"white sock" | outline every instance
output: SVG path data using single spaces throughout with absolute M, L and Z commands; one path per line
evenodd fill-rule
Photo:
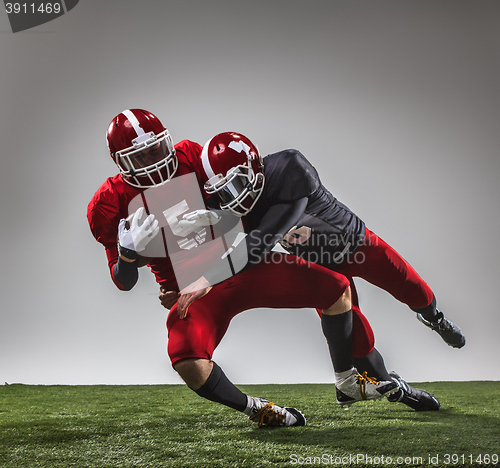
M 252 409 L 254 406 L 254 401 L 253 397 L 247 395 L 247 406 L 245 410 L 242 412 L 248 416 L 252 415 L 251 414 Z
M 346 371 L 340 372 L 335 372 L 335 379 L 336 383 L 341 383 L 345 380 L 352 375 L 357 372 L 355 368 L 353 366 L 352 368 Z

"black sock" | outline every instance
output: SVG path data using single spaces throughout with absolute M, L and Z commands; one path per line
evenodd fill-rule
M 368 376 L 373 377 L 381 381 L 390 381 L 391 378 L 385 366 L 384 360 L 381 354 L 374 348 L 369 354 L 363 357 L 359 358 L 353 358 L 355 366 L 361 375 L 365 370 L 367 372 Z
M 211 401 L 217 402 L 242 412 L 246 409 L 248 400 L 246 395 L 239 390 L 226 376 L 220 367 L 213 361 L 213 368 L 211 373 L 204 385 L 195 391 L 198 395 Z
M 418 313 L 426 320 L 432 322 L 437 322 L 443 315 L 438 311 L 436 307 L 437 303 L 435 296 L 433 294 L 433 299 L 429 305 L 423 308 L 415 309 L 417 308 L 411 308 L 414 312 Z
M 329 315 L 323 314 L 321 321 L 323 332 L 328 344 L 332 362 L 335 372 L 340 373 L 348 370 L 353 367 L 352 352 L 352 309 L 347 312 L 336 315 Z

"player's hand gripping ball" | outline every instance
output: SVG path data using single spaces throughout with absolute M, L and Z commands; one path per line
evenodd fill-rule
M 157 235 L 160 230 L 158 220 L 156 220 L 153 214 L 147 216 L 142 223 L 140 223 L 145 211 L 144 207 L 140 207 L 133 215 L 128 229 L 126 225 L 128 220 L 124 219 L 121 219 L 118 227 L 118 239 L 120 246 L 132 251 L 139 252 L 143 251 L 151 240 Z

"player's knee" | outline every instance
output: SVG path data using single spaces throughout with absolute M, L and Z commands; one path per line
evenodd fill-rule
M 184 381 L 191 389 L 196 390 L 203 386 L 203 385 L 209 377 L 213 367 L 213 363 L 209 359 L 193 358 L 188 358 L 176 362 L 173 366 L 175 370 Z
M 351 291 L 350 285 L 346 289 L 342 295 L 332 306 L 327 309 L 323 310 L 323 314 L 328 315 L 336 315 L 344 313 L 348 311 L 352 308 Z

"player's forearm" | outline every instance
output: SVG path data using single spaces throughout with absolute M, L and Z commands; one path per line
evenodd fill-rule
M 248 253 L 248 262 L 250 266 L 258 263 L 264 258 L 292 227 L 297 224 L 307 205 L 307 198 L 304 197 L 298 200 L 272 205 L 262 219 L 257 227 L 248 232 L 246 239 L 246 245 Z
M 113 281 L 117 287 L 121 290 L 128 291 L 132 289 L 136 284 L 138 279 L 138 275 L 137 260 L 129 259 L 120 254 L 116 263 L 112 268 L 112 275 Z

